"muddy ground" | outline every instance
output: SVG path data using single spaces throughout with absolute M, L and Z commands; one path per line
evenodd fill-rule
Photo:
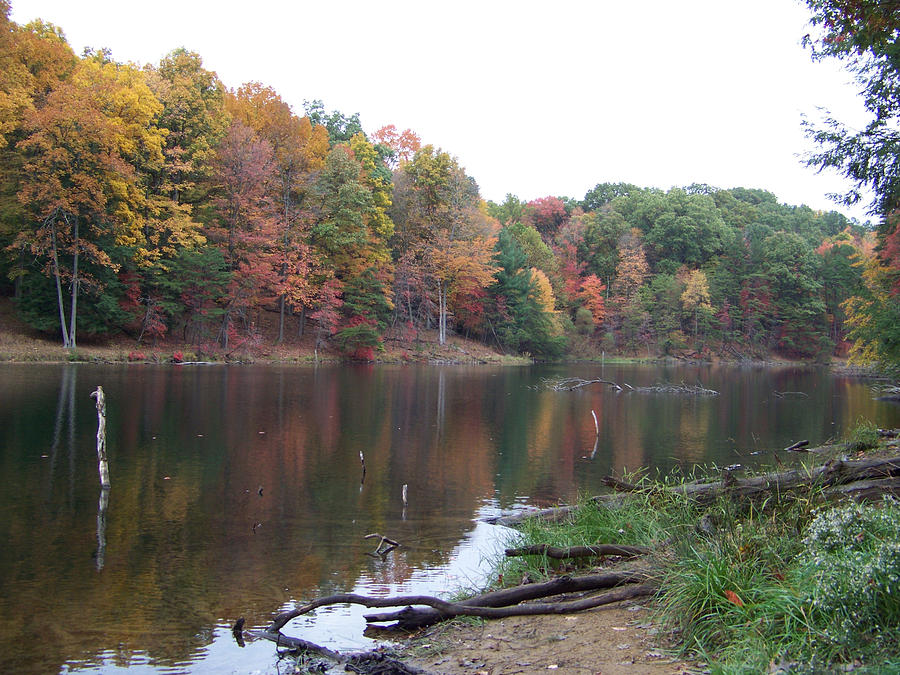
M 553 672 L 592 675 L 656 675 L 695 674 L 705 672 L 702 665 L 676 659 L 663 645 L 665 637 L 651 621 L 649 608 L 641 601 L 632 601 L 575 614 L 522 617 L 476 622 L 436 625 L 408 643 L 405 661 L 436 675 L 522 675 Z

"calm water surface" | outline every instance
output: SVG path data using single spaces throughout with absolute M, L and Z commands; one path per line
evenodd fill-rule
M 370 594 L 443 593 L 483 582 L 486 559 L 504 543 L 503 529 L 477 522 L 480 517 L 527 505 L 545 505 L 599 491 L 603 475 L 644 468 L 663 471 L 700 464 L 752 463 L 771 459 L 771 452 L 803 438 L 816 445 L 839 437 L 863 416 L 881 426 L 900 426 L 900 406 L 873 400 L 867 383 L 812 369 L 755 369 L 712 366 L 419 367 L 103 366 L 0 365 L 0 672 L 126 672 L 131 673 L 280 672 L 272 643 L 257 642 L 240 648 L 228 628 L 241 615 L 249 625 L 265 626 L 274 614 L 296 602 L 339 591 Z M 294 622 L 284 631 L 338 649 L 365 648 L 363 610 L 337 607 Z M 541 388 L 542 378 L 573 375 L 644 385 L 699 382 L 722 393 L 719 397 L 703 398 L 621 393 L 599 386 L 558 393 Z M 100 383 L 106 391 L 112 489 L 102 514 L 95 448 L 96 412 L 89 395 Z M 369 556 L 375 543 L 364 536 L 378 531 L 404 544 L 384 560 Z M 596 447 L 591 409 L 598 414 L 601 434 Z M 401 502 L 402 485 L 408 484 L 408 506 Z

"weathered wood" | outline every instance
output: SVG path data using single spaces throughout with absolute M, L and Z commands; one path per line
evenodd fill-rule
M 792 491 L 815 486 L 825 488 L 849 483 L 860 480 L 884 478 L 900 476 L 900 456 L 887 458 L 868 458 L 844 461 L 839 459 L 832 460 L 821 466 L 788 470 L 784 472 L 764 474 L 744 479 L 735 479 L 727 486 L 725 481 L 709 482 L 695 482 L 669 487 L 671 491 L 702 502 L 713 500 L 725 494 L 735 497 L 746 498 Z
M 541 555 L 558 560 L 586 557 L 621 556 L 632 557 L 649 554 L 649 549 L 627 545 L 603 544 L 562 547 L 558 547 L 545 544 L 539 544 L 523 547 L 506 549 L 504 554 L 508 557 L 517 557 L 533 555 Z
M 640 486 L 625 482 L 608 475 L 602 478 L 601 482 L 608 487 L 609 487 L 618 492 L 637 492 L 642 489 Z
M 422 605 L 434 608 L 445 618 L 451 618 L 457 616 L 477 616 L 485 618 L 504 618 L 514 616 L 545 614 L 560 614 L 576 612 L 614 602 L 627 598 L 653 594 L 658 587 L 655 583 L 649 583 L 630 585 L 603 595 L 572 602 L 554 603 L 536 603 L 512 606 L 494 607 L 476 606 L 450 602 L 431 596 L 417 595 L 388 598 L 375 598 L 349 593 L 333 595 L 318 599 L 294 610 L 280 614 L 266 630 L 270 633 L 276 633 L 291 620 L 320 607 L 337 604 L 357 604 L 367 607 L 379 608 L 394 607 L 405 605 Z
M 646 573 L 628 570 L 623 571 L 573 577 L 566 575 L 545 582 L 523 585 L 482 594 L 463 600 L 460 604 L 472 607 L 505 607 L 532 600 L 551 597 L 567 593 L 584 592 L 608 589 L 626 584 L 647 583 L 651 580 Z M 441 612 L 432 608 L 417 608 L 407 607 L 401 610 L 387 613 L 365 615 L 366 622 L 374 623 L 398 622 L 396 627 L 405 630 L 412 630 L 431 625 L 446 618 Z
M 357 652 L 344 654 L 330 650 L 322 646 L 303 639 L 272 632 L 251 630 L 245 632 L 252 637 L 268 640 L 274 642 L 276 646 L 291 651 L 298 651 L 317 655 L 344 666 L 345 670 L 360 673 L 403 675 L 430 675 L 426 671 L 402 662 L 380 651 Z
M 802 448 L 805 448 L 811 443 L 807 440 L 801 440 L 785 448 L 784 450 L 787 451 L 808 452 Z
M 97 449 L 101 487 L 108 490 L 110 483 L 106 447 L 106 406 L 105 397 L 102 386 L 98 386 L 96 390 L 90 394 L 91 398 L 96 398 L 96 407 L 98 415 Z
M 558 391 L 568 391 L 596 384 L 603 384 L 612 387 L 618 391 L 622 391 L 622 386 L 615 382 L 601 379 L 592 379 L 588 380 L 581 378 L 574 377 L 572 378 L 563 378 L 551 380 L 544 380 L 545 386 Z
M 565 519 L 571 512 L 577 508 L 576 506 L 567 505 L 535 510 L 522 511 L 517 513 L 500 516 L 490 516 L 483 519 L 484 522 L 509 527 L 513 527 L 525 520 L 531 518 L 542 518 L 549 522 L 558 522 Z
M 280 647 L 294 651 L 306 651 L 314 653 L 340 663 L 344 661 L 344 656 L 338 653 L 316 644 L 299 638 L 284 635 L 279 632 L 274 632 L 270 630 L 261 631 L 253 630 L 249 630 L 245 633 L 256 638 L 265 639 L 276 643 L 276 647 Z
M 892 495 L 900 498 L 900 477 L 893 477 L 884 479 L 855 481 L 851 483 L 830 487 L 825 492 L 828 497 L 833 498 L 848 497 L 858 501 L 876 501 L 887 495 Z

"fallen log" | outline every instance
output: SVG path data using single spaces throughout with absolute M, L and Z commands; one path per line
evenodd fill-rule
M 557 522 L 565 519 L 577 506 L 566 505 L 536 510 L 521 511 L 517 513 L 500 516 L 490 516 L 483 519 L 484 522 L 508 527 L 512 527 L 520 523 L 526 519 L 536 517 L 542 518 L 548 522 Z
M 265 632 L 274 635 L 279 634 L 282 627 L 291 620 L 320 607 L 336 604 L 357 604 L 367 607 L 383 608 L 405 605 L 425 605 L 437 610 L 442 620 L 460 616 L 474 616 L 493 619 L 532 615 L 573 613 L 635 597 L 653 595 L 659 587 L 654 581 L 640 584 L 628 585 L 601 595 L 570 602 L 546 603 L 531 603 L 497 607 L 479 606 L 450 602 L 431 596 L 414 595 L 389 598 L 374 598 L 350 593 L 333 595 L 318 599 L 292 611 L 279 614 Z
M 642 489 L 640 486 L 617 479 L 612 476 L 606 476 L 602 478 L 602 483 L 616 491 L 621 492 L 637 492 Z
M 702 503 L 708 503 L 722 496 L 743 499 L 751 499 L 816 487 L 828 488 L 860 481 L 900 477 L 900 455 L 886 458 L 865 458 L 854 460 L 833 459 L 817 467 L 802 467 L 781 472 L 767 473 L 747 478 L 736 478 L 732 472 L 726 472 L 724 480 L 718 481 L 699 481 L 669 486 L 635 486 L 612 479 L 616 489 L 632 492 L 647 490 L 665 490 Z M 484 521 L 513 528 L 528 518 L 537 517 L 550 522 L 563 521 L 577 506 L 563 506 L 489 518 Z M 623 499 L 622 494 L 592 496 L 591 501 L 599 506 L 613 507 Z M 821 449 L 815 448 L 808 452 L 813 453 Z M 853 496 L 853 491 L 847 491 L 848 496 Z
M 803 467 L 782 472 L 765 474 L 742 479 L 732 478 L 728 480 L 712 482 L 694 482 L 665 488 L 673 492 L 701 502 L 708 502 L 724 495 L 741 498 L 751 499 L 757 496 L 783 493 L 805 488 L 819 487 L 823 488 L 850 483 L 860 480 L 886 478 L 900 476 L 900 457 L 868 458 L 846 461 L 838 459 L 831 460 L 823 465 L 809 468 Z
M 523 547 L 506 549 L 504 554 L 508 557 L 518 557 L 532 555 L 542 555 L 549 558 L 561 560 L 565 559 L 587 557 L 617 556 L 634 557 L 648 554 L 650 549 L 626 545 L 604 544 L 563 547 L 558 547 L 545 544 L 539 544 Z
M 875 480 L 863 480 L 828 488 L 825 492 L 829 498 L 837 498 L 848 497 L 858 501 L 876 501 L 887 495 L 892 495 L 900 498 L 900 477 Z
M 566 575 L 544 582 L 523 585 L 482 594 L 463 600 L 460 604 L 472 607 L 505 607 L 541 598 L 547 598 L 569 593 L 603 590 L 627 584 L 650 582 L 650 577 L 644 572 L 625 570 L 623 571 L 573 577 Z M 374 623 L 398 622 L 395 628 L 406 630 L 412 630 L 434 624 L 446 618 L 442 613 L 433 608 L 417 608 L 407 607 L 401 610 L 387 613 L 365 615 L 366 622 Z
M 805 448 L 810 444 L 809 440 L 801 440 L 783 449 L 786 451 L 809 452 L 803 448 Z

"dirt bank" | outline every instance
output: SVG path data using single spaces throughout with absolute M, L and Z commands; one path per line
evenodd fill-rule
M 660 629 L 651 622 L 647 602 L 629 602 L 570 615 L 521 617 L 475 623 L 457 623 L 433 627 L 409 643 L 407 661 L 431 673 L 447 675 L 525 675 L 549 672 L 615 675 L 635 674 L 666 675 L 704 672 L 700 665 L 676 660 L 660 645 L 663 641 Z

